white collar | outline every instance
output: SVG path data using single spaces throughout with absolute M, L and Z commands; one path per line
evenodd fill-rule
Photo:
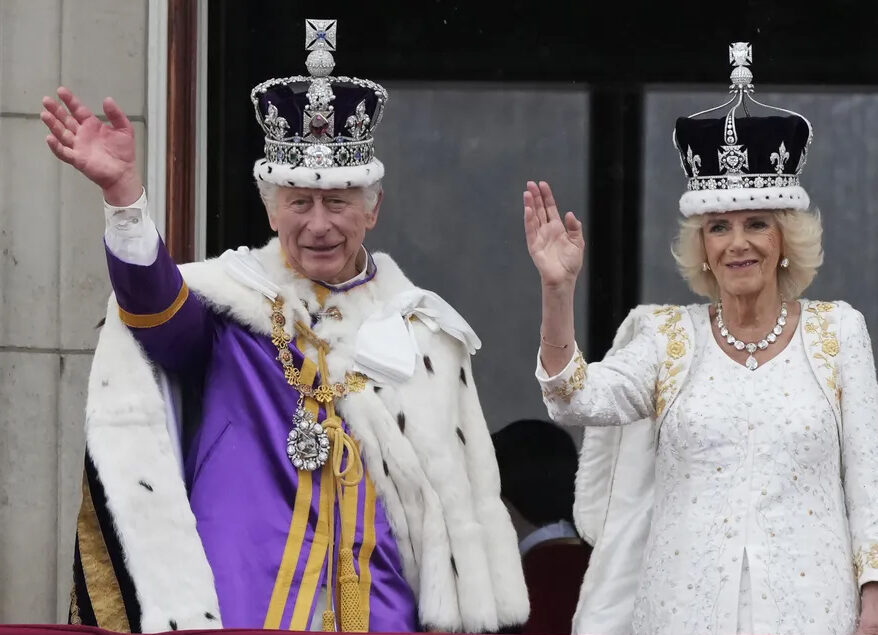
M 566 520 L 561 520 L 557 522 L 543 526 L 528 535 L 519 542 L 519 550 L 522 557 L 529 551 L 540 543 L 552 540 L 566 538 L 579 538 L 574 526 Z
M 332 290 L 340 290 L 354 283 L 363 281 L 369 275 L 369 264 L 370 256 L 364 245 L 361 245 L 360 252 L 357 257 L 357 260 L 362 260 L 362 264 L 358 264 L 357 267 L 359 271 L 355 276 L 348 280 L 340 283 L 330 283 L 322 281 L 317 281 L 321 284 Z

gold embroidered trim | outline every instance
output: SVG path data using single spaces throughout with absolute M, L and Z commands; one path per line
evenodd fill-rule
M 805 311 L 812 316 L 807 318 L 804 327 L 806 332 L 818 338 L 810 343 L 813 349 L 819 347 L 819 351 L 813 354 L 813 358 L 820 362 L 819 367 L 827 369 L 826 383 L 832 393 L 836 396 L 836 400 L 840 403 L 842 391 L 839 381 L 838 368 L 834 359 L 840 351 L 839 343 L 835 333 L 830 330 L 830 323 L 824 314 L 829 313 L 838 307 L 834 303 L 822 302 L 807 307 Z
M 559 399 L 567 403 L 569 403 L 574 393 L 583 389 L 585 381 L 587 365 L 584 360 L 580 351 L 576 351 L 573 359 L 575 367 L 570 377 L 551 389 L 543 389 L 543 396 L 548 399 Z
M 682 318 L 682 310 L 678 307 L 672 306 L 658 309 L 653 312 L 655 316 L 667 316 L 663 324 L 658 327 L 658 333 L 665 335 L 667 339 L 667 344 L 665 350 L 667 357 L 660 366 L 654 392 L 656 416 L 660 416 L 666 407 L 669 399 L 676 389 L 677 383 L 675 377 L 684 369 L 684 365 L 675 361 L 684 357 L 688 351 L 689 337 L 684 328 L 679 325 Z
M 301 372 L 293 363 L 294 357 L 288 346 L 293 337 L 285 331 L 286 318 L 283 313 L 283 300 L 279 296 L 272 304 L 271 322 L 272 326 L 272 342 L 278 349 L 278 360 L 282 364 L 286 381 L 303 395 L 314 399 L 322 404 L 328 403 L 334 399 L 343 397 L 350 393 L 361 392 L 366 388 L 367 377 L 361 373 L 351 372 L 346 373 L 344 382 L 329 384 L 327 378 L 323 378 L 324 383 L 315 388 L 308 382 L 302 381 Z M 300 329 L 302 335 L 318 349 L 325 351 L 329 348 L 327 343 L 319 338 L 309 329 Z
M 130 327 L 137 328 L 151 328 L 159 326 L 167 322 L 182 308 L 189 296 L 189 289 L 184 281 L 177 296 L 170 306 L 162 312 L 150 314 L 137 314 L 131 313 L 119 307 L 119 315 L 123 323 Z
M 857 579 L 861 576 L 864 570 L 868 568 L 874 569 L 878 569 L 878 543 L 871 543 L 866 547 L 861 547 L 858 551 L 854 559 L 854 564 L 856 571 Z
M 83 475 L 83 497 L 77 524 L 77 539 L 79 546 L 81 566 L 87 594 L 98 627 L 107 630 L 129 633 L 130 627 L 121 591 L 104 538 L 86 475 Z
M 81 625 L 82 623 L 75 584 L 71 587 L 70 598 L 70 625 Z

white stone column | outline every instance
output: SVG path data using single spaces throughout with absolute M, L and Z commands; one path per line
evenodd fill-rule
M 142 169 L 146 169 L 147 40 L 148 0 L 0 0 L 0 623 L 65 621 L 71 581 L 72 549 L 81 490 L 85 393 L 91 359 L 110 290 L 102 244 L 103 222 L 100 191 L 70 167 L 59 163 L 44 144 L 46 131 L 39 119 L 40 99 L 63 84 L 78 94 L 91 109 L 100 113 L 102 99 L 111 94 L 134 122 Z

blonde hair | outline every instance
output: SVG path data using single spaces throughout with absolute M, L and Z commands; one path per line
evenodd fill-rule
M 789 260 L 789 268 L 778 268 L 778 289 L 783 297 L 790 300 L 798 298 L 811 283 L 823 261 L 824 255 L 822 245 L 822 225 L 819 212 L 814 213 L 798 210 L 776 210 L 775 215 L 782 235 L 783 243 L 781 255 Z M 713 272 L 703 270 L 703 264 L 706 260 L 702 231 L 705 215 L 696 215 L 683 219 L 680 223 L 679 232 L 673 244 L 671 251 L 680 272 L 693 292 L 715 301 L 719 299 L 720 290 Z

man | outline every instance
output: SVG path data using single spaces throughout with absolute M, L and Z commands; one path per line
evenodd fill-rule
M 582 581 L 592 548 L 581 540 L 573 524 L 574 485 L 578 462 L 577 450 L 568 432 L 551 422 L 527 419 L 513 422 L 492 435 L 500 473 L 502 498 L 506 501 L 520 540 L 519 547 L 531 603 L 531 614 L 521 633 L 562 635 L 570 633 Z
M 378 220 L 384 167 L 374 156 L 373 133 L 386 107 L 387 91 L 369 80 L 332 78 L 335 21 L 309 20 L 306 27 L 309 75 L 264 82 L 250 94 L 265 137 L 265 157 L 255 162 L 254 173 L 276 238 L 260 249 L 231 251 L 216 259 L 176 268 L 154 228 L 137 168 L 131 123 L 110 98 L 103 102 L 109 125 L 103 124 L 66 88 L 57 92 L 65 106 L 45 97 L 42 118 L 50 130 L 49 149 L 102 188 L 107 220 L 105 243 L 114 295 L 95 355 L 88 397 L 86 476 L 77 536 L 71 620 L 121 631 L 149 631 L 222 626 L 396 632 L 430 629 L 484 632 L 525 622 L 528 605 L 511 522 L 500 500 L 498 472 L 468 359 L 480 343 L 465 321 L 439 297 L 412 285 L 388 255 L 366 252 L 362 239 Z M 165 424 L 179 419 L 174 387 L 200 396 L 181 410 L 198 412 L 195 429 Z

